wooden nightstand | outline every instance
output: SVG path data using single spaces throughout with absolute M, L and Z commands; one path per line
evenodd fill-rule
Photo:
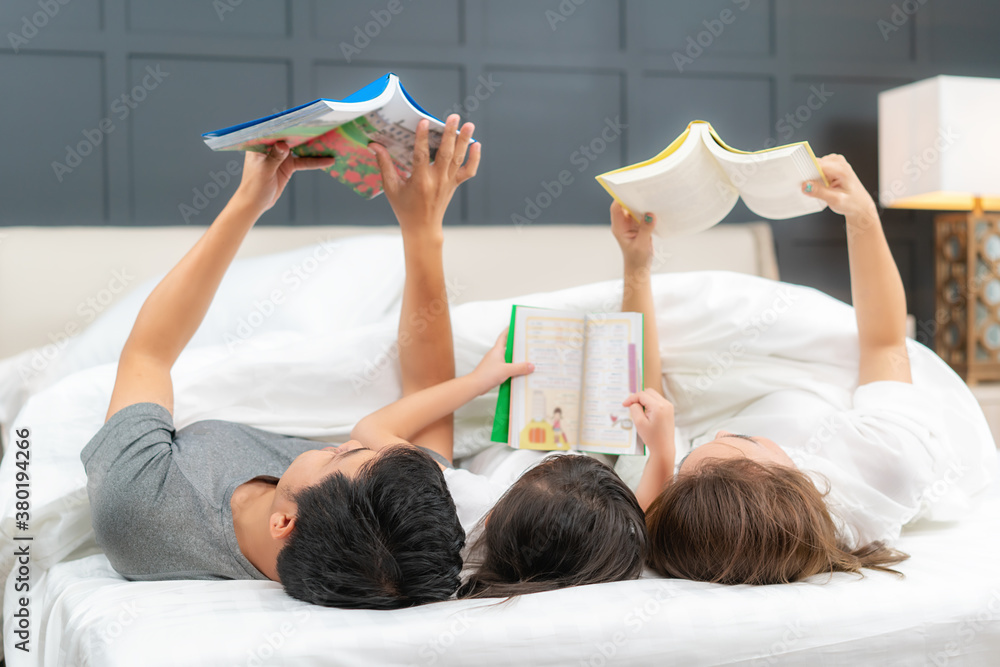
M 969 387 L 982 408 L 988 422 L 993 435 L 995 444 L 1000 443 L 1000 382 L 981 382 Z

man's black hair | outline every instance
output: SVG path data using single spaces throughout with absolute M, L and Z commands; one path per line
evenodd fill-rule
M 459 585 L 465 534 L 458 519 L 456 509 L 440 468 L 427 454 L 411 446 L 395 446 L 363 465 L 353 480 L 337 472 L 320 482 L 299 492 L 294 499 L 297 505 L 296 524 L 277 561 L 277 572 L 286 592 L 294 598 L 319 605 L 344 608 L 392 609 L 449 599 Z

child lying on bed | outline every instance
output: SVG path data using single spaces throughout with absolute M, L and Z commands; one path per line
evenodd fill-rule
M 592 457 L 570 454 L 549 454 L 524 450 L 510 453 L 519 460 L 510 467 L 528 468 L 508 490 L 466 470 L 446 470 L 446 477 L 472 544 L 467 565 L 472 571 L 458 594 L 465 597 L 504 597 L 580 585 L 638 578 L 642 571 L 646 540 L 643 514 L 635 495 L 610 467 Z M 376 449 L 410 441 L 434 451 L 450 462 L 453 452 L 451 413 L 509 377 L 532 371 L 529 364 L 507 364 L 504 359 L 506 331 L 471 374 L 454 379 L 454 354 L 448 309 L 407 306 L 420 301 L 446 305 L 439 225 L 436 245 L 427 245 L 422 252 L 407 253 L 407 287 L 399 331 L 399 352 L 404 398 L 359 421 L 351 436 Z M 637 241 L 621 224 L 614 229 L 625 259 L 623 310 L 651 311 L 652 291 L 645 246 L 652 250 L 647 229 Z M 673 430 L 665 436 L 646 439 L 652 455 L 639 491 L 652 497 L 668 476 L 673 462 Z M 405 231 L 408 227 L 400 183 L 384 149 L 373 145 L 379 157 L 387 194 Z M 644 334 L 647 340 L 656 340 L 656 319 L 646 318 Z M 646 372 L 659 377 L 659 355 L 647 362 Z M 410 270 L 424 271 L 422 280 L 410 282 Z M 436 316 L 410 317 L 408 313 L 439 312 Z M 640 413 L 639 420 L 654 419 Z
M 904 290 L 873 201 L 846 160 L 841 155 L 829 155 L 819 160 L 831 185 L 811 181 L 802 185 L 805 193 L 825 201 L 833 211 L 846 217 L 853 302 L 857 321 L 860 356 L 858 383 L 851 411 L 837 411 L 818 397 L 805 391 L 773 392 L 733 419 L 743 427 L 759 427 L 773 438 L 722 431 L 684 457 L 675 477 L 656 495 L 641 494 L 650 538 L 649 566 L 664 576 L 731 584 L 771 584 L 797 581 L 819 573 L 858 572 L 865 568 L 889 571 L 908 556 L 885 545 L 919 509 L 929 490 L 941 410 L 929 396 L 912 384 L 905 339 L 906 308 Z M 629 399 L 640 435 L 647 439 L 673 433 L 673 408 L 658 392 L 646 391 Z M 625 225 L 634 231 L 644 227 L 613 205 L 612 225 Z M 809 437 L 833 417 L 838 424 L 821 443 Z M 754 409 L 788 415 L 785 419 L 754 420 Z M 819 492 L 811 474 L 830 487 L 827 494 Z M 650 301 L 644 311 L 649 319 L 656 317 Z M 644 421 L 641 407 L 651 417 Z
M 174 431 L 171 367 L 199 326 L 241 242 L 262 213 L 274 205 L 295 170 L 329 167 L 333 158 L 294 158 L 285 144 L 277 144 L 266 155 L 247 152 L 242 180 L 234 196 L 195 246 L 161 281 L 144 303 L 121 354 L 106 423 L 81 453 L 87 476 L 95 537 L 115 569 L 127 579 L 269 579 L 281 582 L 287 593 L 306 602 L 339 607 L 396 608 L 450 598 L 458 587 L 464 534 L 440 466 L 425 449 L 403 445 L 377 452 L 351 441 L 339 447 L 275 434 L 235 423 L 205 420 Z M 475 174 L 479 160 L 479 144 L 469 148 L 473 126 L 467 125 L 458 133 L 458 116 L 450 117 L 434 165 L 429 164 L 426 124 L 415 157 L 414 175 L 404 187 L 392 187 L 392 202 L 402 227 L 407 267 L 403 320 L 414 321 L 428 304 L 427 292 L 437 297 L 440 243 L 441 220 L 457 186 Z M 421 432 L 429 437 L 451 430 L 447 420 L 431 420 Z M 420 358 L 411 361 L 420 370 Z

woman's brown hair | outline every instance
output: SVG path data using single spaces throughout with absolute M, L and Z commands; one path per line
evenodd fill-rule
M 470 563 L 476 570 L 459 590 L 459 597 L 473 598 L 506 597 L 573 586 L 639 578 L 642 571 L 647 541 L 643 513 L 633 493 L 611 468 L 598 460 L 586 456 L 565 455 L 549 458 L 524 474 L 493 507 L 472 547 Z
M 860 573 L 863 567 L 900 574 L 890 568 L 906 559 L 907 555 L 875 542 L 854 550 L 844 548 L 837 540 L 835 526 L 821 494 L 809 477 L 798 469 L 779 465 L 766 465 L 744 458 L 705 460 L 696 470 L 678 476 L 652 503 L 646 515 L 650 546 L 647 562 L 652 569 L 664 576 L 727 584 L 774 584 L 798 581 L 817 574 L 839 572 Z

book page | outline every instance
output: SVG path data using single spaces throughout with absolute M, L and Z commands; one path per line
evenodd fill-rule
M 582 405 L 583 418 L 579 450 L 618 454 L 632 454 L 643 453 L 629 412 L 621 403 L 630 395 L 643 388 L 642 369 L 642 314 L 638 313 L 589 314 L 586 323 L 586 343 L 584 353 L 584 371 Z
M 582 381 L 584 337 L 584 317 L 581 313 L 521 307 L 517 307 L 514 319 L 514 331 L 513 362 L 528 361 L 536 365 L 533 374 L 512 378 L 511 391 L 509 444 L 516 448 L 540 450 L 568 450 L 578 442 L 580 426 L 580 389 Z
M 722 220 L 734 207 L 740 194 L 731 184 L 727 175 L 705 145 L 702 137 L 706 132 L 702 123 L 694 123 L 687 141 L 675 152 L 662 160 L 639 167 L 601 176 L 602 181 L 633 215 L 639 218 L 648 211 L 657 215 L 657 232 L 663 236 L 677 236 L 695 233 L 713 226 Z
M 759 216 L 770 219 L 786 219 L 820 211 L 826 207 L 824 202 L 801 193 L 802 183 L 807 180 L 824 180 L 805 144 L 797 144 L 754 153 L 735 153 L 724 148 L 710 135 L 705 135 L 706 144 L 741 195 L 748 208 Z

